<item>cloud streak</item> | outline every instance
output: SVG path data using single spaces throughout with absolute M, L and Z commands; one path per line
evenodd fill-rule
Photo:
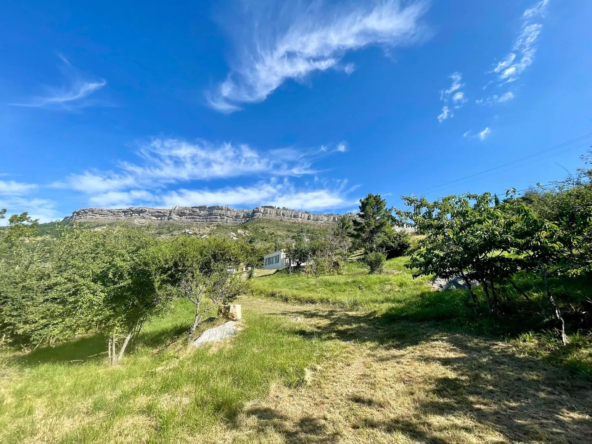
M 425 2 L 418 2 L 403 6 L 399 0 L 386 0 L 334 5 L 317 2 L 306 4 L 299 2 L 294 10 L 286 10 L 288 6 L 282 3 L 282 14 L 273 12 L 261 19 L 262 11 L 254 11 L 251 17 L 243 17 L 241 24 L 253 22 L 253 28 L 239 35 L 239 54 L 233 69 L 224 81 L 206 93 L 207 100 L 214 109 L 227 113 L 239 110 L 244 103 L 255 103 L 263 101 L 288 79 L 302 81 L 314 72 L 322 72 L 332 69 L 342 69 L 349 75 L 354 71 L 354 64 L 339 65 L 344 54 L 372 45 L 391 47 L 410 43 L 422 33 L 418 22 L 426 9 Z
M 493 70 L 497 77 L 498 82 L 503 84 L 508 83 L 515 82 L 520 76 L 534 61 L 536 53 L 536 42 L 542 30 L 542 24 L 534 22 L 534 19 L 543 16 L 549 3 L 549 0 L 542 0 L 533 7 L 525 11 L 523 15 L 523 22 L 520 33 L 514 42 L 511 52 L 506 55 L 502 60 L 497 63 Z
M 62 61 L 61 70 L 68 83 L 60 87 L 47 87 L 47 92 L 45 95 L 33 98 L 30 102 L 24 103 L 12 103 L 13 106 L 70 110 L 91 105 L 86 99 L 91 95 L 105 86 L 107 83 L 104 79 L 94 80 L 84 79 L 76 68 L 64 57 L 60 55 Z
M 25 211 L 29 212 L 34 219 L 38 219 L 42 222 L 48 222 L 56 219 L 56 215 L 54 202 L 49 200 L 31 197 L 28 195 L 39 187 L 35 184 L 31 184 L 13 181 L 0 181 L 0 209 L 7 209 L 9 214 L 20 213 Z M 0 225 L 6 225 L 7 221 L 0 221 Z
M 68 177 L 65 181 L 54 184 L 55 187 L 71 189 L 86 194 L 90 206 L 107 207 L 197 205 L 267 205 L 282 206 L 313 211 L 348 206 L 352 203 L 345 198 L 345 182 L 323 182 L 315 179 L 312 184 L 300 189 L 293 183 L 294 179 L 313 174 L 312 163 L 317 157 L 330 154 L 326 146 L 315 150 L 297 150 L 293 148 L 277 149 L 262 153 L 245 145 L 217 144 L 201 141 L 193 143 L 177 139 L 156 139 L 140 147 L 138 154 L 142 159 L 141 163 L 120 162 L 117 171 L 89 171 Z M 200 182 L 224 179 L 232 179 L 240 177 L 256 178 L 255 184 L 211 189 Z M 344 141 L 332 149 L 333 153 L 346 151 L 346 145 Z M 267 180 L 260 179 L 267 176 Z
M 440 90 L 440 100 L 447 104 L 443 106 L 442 111 L 437 117 L 437 118 L 440 123 L 454 116 L 452 110 L 448 105 L 450 102 L 453 109 L 460 109 L 467 101 L 464 92 L 460 90 L 466 85 L 462 81 L 462 74 L 459 72 L 455 72 L 448 77 L 452 80 L 451 86 L 448 89 Z

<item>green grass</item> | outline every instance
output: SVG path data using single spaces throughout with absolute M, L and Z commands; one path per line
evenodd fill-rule
M 439 292 L 430 288 L 428 278 L 413 279 L 411 271 L 404 267 L 409 258 L 403 257 L 387 261 L 384 275 L 369 275 L 361 263 L 348 263 L 342 275 L 320 276 L 318 287 L 314 277 L 299 273 L 288 274 L 284 272 L 251 280 L 254 294 L 290 301 L 336 305 L 345 309 L 372 311 L 386 321 L 407 320 L 444 323 L 443 326 L 482 335 L 507 337 L 511 343 L 523 352 L 546 360 L 554 365 L 566 367 L 577 373 L 592 376 L 592 333 L 589 325 L 582 321 L 585 311 L 580 308 L 592 292 L 592 283 L 585 279 L 551 278 L 550 283 L 568 324 L 568 332 L 574 339 L 568 348 L 561 345 L 556 330 L 557 325 L 541 282 L 531 276 L 518 274 L 515 280 L 520 289 L 527 293 L 532 302 L 528 301 L 510 285 L 502 287 L 504 312 L 489 318 L 482 289 L 474 289 L 481 302 L 478 313 L 474 312 L 468 291 L 462 290 Z M 529 343 L 524 337 L 532 338 Z
M 430 291 L 427 278 L 413 279 L 411 272 L 404 267 L 408 258 L 398 258 L 386 262 L 385 273 L 380 275 L 369 275 L 367 270 L 362 264 L 354 262 L 347 264 L 342 275 L 328 275 L 320 276 L 318 287 L 314 277 L 304 275 L 301 271 L 290 274 L 286 271 L 272 275 L 252 280 L 252 289 L 257 294 L 308 303 L 323 303 L 335 305 L 350 309 L 373 309 L 383 304 L 407 304 L 419 294 Z
M 221 421 L 232 421 L 247 401 L 266 395 L 274 382 L 295 386 L 303 382 L 306 368 L 323 358 L 324 343 L 314 337 L 307 339 L 295 331 L 303 327 L 287 320 L 263 316 L 251 311 L 245 312 L 246 328 L 228 344 L 214 348 L 188 349 L 182 341 L 167 348 L 166 344 L 185 332 L 191 320 L 191 304 L 179 300 L 167 315 L 152 321 L 141 334 L 135 347 L 118 367 L 107 367 L 104 351 L 106 340 L 101 337 L 87 337 L 53 348 L 39 349 L 27 354 L 3 352 L 0 363 L 0 443 L 45 442 L 75 443 L 134 442 L 176 442 L 195 435 L 207 435 L 207 431 Z

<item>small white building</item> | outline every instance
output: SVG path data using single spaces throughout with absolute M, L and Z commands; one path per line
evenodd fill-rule
M 273 270 L 280 270 L 290 266 L 290 261 L 283 250 L 281 250 L 265 255 L 264 258 L 264 269 Z

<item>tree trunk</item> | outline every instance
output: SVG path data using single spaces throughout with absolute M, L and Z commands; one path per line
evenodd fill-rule
M 490 297 L 488 287 L 487 285 L 487 281 L 484 279 L 482 282 L 482 286 L 485 294 L 488 308 L 488 312 L 491 317 L 492 314 L 492 309 Z
M 129 343 L 132 337 L 132 334 L 133 330 L 129 332 L 124 341 L 124 342 L 121 347 L 119 354 L 117 358 L 117 362 L 120 362 Z
M 199 299 L 196 305 L 196 306 L 194 322 L 190 328 L 188 336 L 188 342 L 191 342 L 192 339 L 195 331 L 199 323 L 200 307 L 200 303 Z
M 560 309 L 553 297 L 548 283 L 546 267 L 542 266 L 542 271 L 545 288 L 549 301 L 554 311 L 554 315 L 561 325 L 561 333 L 563 345 L 567 345 L 569 343 L 569 339 L 565 332 L 565 323 L 562 317 Z
M 112 345 L 113 339 L 112 335 L 109 336 L 108 345 L 108 357 L 109 365 L 113 365 L 112 350 Z
M 475 294 L 474 294 L 470 280 L 466 276 L 462 270 L 461 271 L 461 275 L 466 284 L 472 298 L 475 312 L 476 314 L 478 311 L 478 300 Z
M 520 290 L 518 286 L 516 285 L 512 279 L 508 279 L 508 280 L 513 287 L 514 287 L 516 291 L 520 293 L 528 302 L 533 303 L 533 302 L 524 291 Z
M 499 310 L 499 302 L 498 293 L 495 288 L 493 279 L 491 279 L 490 282 L 490 286 L 492 295 L 493 303 L 493 310 L 495 314 L 498 314 Z

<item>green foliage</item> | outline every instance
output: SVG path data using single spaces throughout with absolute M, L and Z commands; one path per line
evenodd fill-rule
M 376 250 L 384 253 L 388 259 L 402 256 L 407 253 L 411 245 L 411 237 L 409 233 L 405 231 L 396 231 L 393 227 L 389 227 L 378 237 L 377 241 Z
M 370 274 L 381 274 L 383 270 L 384 264 L 386 260 L 386 256 L 383 252 L 375 251 L 374 252 L 370 252 L 366 254 L 364 261 L 368 268 Z
M 394 221 L 391 210 L 386 207 L 386 201 L 379 195 L 368 194 L 365 198 L 361 199 L 359 209 L 358 218 L 354 219 L 353 222 L 355 233 L 355 237 L 361 246 L 369 251 L 376 251 L 379 247 L 379 243 L 381 239 L 389 229 L 392 229 L 392 225 Z
M 110 335 L 113 341 L 117 341 L 121 335 L 130 337 L 139 330 L 147 319 L 158 311 L 164 304 L 164 299 L 156 290 L 152 276 L 152 266 L 146 253 L 155 240 L 147 231 L 121 226 L 113 226 L 102 230 L 83 230 L 78 227 L 62 228 L 59 238 L 48 240 L 39 239 L 31 241 L 22 239 L 18 242 L 11 241 L 11 248 L 3 255 L 0 267 L 0 325 L 4 334 L 13 341 L 29 344 L 53 343 L 71 338 L 75 335 L 98 331 Z

